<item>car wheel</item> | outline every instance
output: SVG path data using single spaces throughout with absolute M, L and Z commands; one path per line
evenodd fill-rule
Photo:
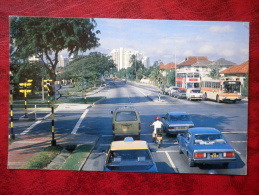
M 195 163 L 194 162 L 191 158 L 189 154 L 188 155 L 188 163 L 190 167 L 194 167 Z
M 181 149 L 179 144 L 179 153 L 179 154 L 183 154 L 182 150 Z M 179 141 L 177 142 L 179 143 Z

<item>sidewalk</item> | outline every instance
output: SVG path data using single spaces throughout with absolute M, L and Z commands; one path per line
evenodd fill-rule
M 36 134 L 16 135 L 15 141 L 9 146 L 8 153 L 8 169 L 21 169 L 24 164 L 40 152 L 44 150 L 45 147 L 51 146 L 52 134 L 51 133 L 47 134 Z M 55 134 L 56 145 L 62 145 L 60 146 L 69 145 L 89 144 L 94 145 L 98 140 L 98 136 L 85 134 L 69 134 L 61 135 Z M 57 110 L 61 111 L 62 110 L 67 109 L 68 106 L 70 110 L 72 109 L 76 109 L 76 106 L 71 104 L 60 104 Z M 101 87 L 91 92 L 87 92 L 87 96 L 91 96 L 105 89 L 105 87 Z M 87 107 L 90 107 L 90 105 L 83 105 Z M 82 108 L 82 104 L 78 105 Z M 103 99 L 99 100 L 100 101 Z
M 14 142 L 9 146 L 8 153 L 8 169 L 21 169 L 24 164 L 40 152 L 44 150 L 45 147 L 51 146 L 51 142 L 52 138 L 51 133 L 48 135 L 44 134 L 40 135 L 41 134 L 34 135 L 36 134 L 30 134 L 17 136 L 15 142 Z M 55 135 L 56 143 L 58 145 L 65 146 L 63 145 L 68 145 L 89 144 L 94 145 L 95 143 L 98 139 L 98 137 L 94 135 L 82 134 L 68 134 L 64 135 Z

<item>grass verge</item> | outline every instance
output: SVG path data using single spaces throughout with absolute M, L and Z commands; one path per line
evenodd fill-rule
M 98 97 L 87 97 L 86 100 L 83 98 L 66 98 L 62 97 L 56 101 L 56 104 L 65 103 L 70 103 L 85 104 L 92 104 L 97 101 L 103 98 L 102 96 Z
M 79 170 L 80 167 L 86 158 L 89 154 L 93 146 L 94 145 L 78 145 L 74 151 L 72 152 L 70 156 L 63 165 L 60 170 Z
M 47 147 L 41 152 L 27 162 L 22 168 L 25 169 L 42 169 L 48 165 L 57 155 L 61 152 L 62 148 L 61 146 L 51 146 Z

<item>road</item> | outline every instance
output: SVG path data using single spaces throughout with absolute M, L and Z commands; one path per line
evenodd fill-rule
M 247 172 L 246 160 L 247 150 L 247 131 L 248 105 L 247 101 L 242 101 L 235 104 L 229 103 L 218 103 L 211 101 L 188 101 L 184 99 L 177 99 L 167 96 L 162 95 L 160 101 L 156 98 L 152 102 L 148 97 L 158 97 L 158 88 L 142 84 L 128 83 L 126 84 L 120 81 L 109 80 L 107 86 L 95 96 L 106 96 L 104 100 L 92 106 L 81 104 L 77 106 L 67 104 L 55 110 L 55 134 L 70 134 L 72 133 L 97 135 L 99 139 L 94 149 L 85 163 L 82 169 L 84 171 L 103 171 L 106 156 L 105 152 L 109 147 L 113 139 L 111 127 L 112 121 L 112 116 L 111 111 L 120 106 L 134 106 L 140 112 L 141 122 L 141 139 L 147 141 L 150 147 L 157 150 L 153 153 L 159 173 L 188 173 L 207 174 L 211 172 L 219 174 L 236 175 L 245 175 Z M 175 137 L 168 137 L 164 135 L 164 141 L 159 150 L 152 140 L 151 136 L 153 129 L 149 125 L 154 121 L 156 116 L 162 116 L 170 111 L 183 111 L 189 114 L 196 127 L 213 127 L 219 129 L 225 136 L 235 150 L 237 155 L 237 161 L 230 163 L 227 169 L 219 165 L 210 165 L 193 167 L 189 167 L 187 161 L 182 154 L 178 154 L 178 144 Z M 43 134 L 50 135 L 50 130 L 51 118 L 49 114 L 50 110 L 46 109 L 39 109 L 37 116 L 40 118 L 45 116 L 45 120 L 33 121 L 16 121 L 15 134 Z M 29 110 L 29 115 L 34 115 L 33 110 Z M 15 112 L 17 117 L 23 114 Z
M 164 142 L 161 147 L 157 151 L 153 153 L 158 168 L 158 172 L 167 173 L 194 173 L 205 174 L 211 171 L 218 174 L 242 175 L 246 173 L 247 117 L 247 107 L 248 105 L 246 101 L 237 102 L 236 104 L 224 103 L 218 103 L 211 101 L 189 101 L 180 99 L 176 99 L 168 96 L 161 96 L 161 101 L 151 101 L 145 96 L 157 96 L 158 92 L 157 88 L 144 85 L 137 85 L 133 83 L 129 83 L 125 84 L 119 81 L 110 81 L 110 83 L 103 93 L 107 98 L 99 104 L 96 104 L 88 113 L 88 115 L 82 124 L 87 128 L 79 130 L 83 132 L 92 133 L 100 135 L 100 139 L 95 149 L 85 164 L 82 170 L 93 171 L 102 171 L 104 166 L 105 156 L 104 151 L 109 148 L 110 142 L 112 141 L 111 122 L 111 116 L 110 112 L 119 106 L 135 106 L 140 113 L 142 133 L 140 138 L 147 141 L 152 149 L 157 147 L 151 140 L 151 134 L 153 130 L 149 125 L 153 122 L 156 116 L 163 116 L 166 112 L 173 111 L 183 111 L 189 113 L 196 127 L 213 127 L 219 129 L 225 136 L 230 143 L 235 149 L 238 156 L 236 162 L 230 163 L 228 168 L 224 168 L 219 165 L 208 165 L 189 168 L 187 162 L 184 156 L 178 153 L 178 144 L 175 137 L 168 137 L 164 136 Z

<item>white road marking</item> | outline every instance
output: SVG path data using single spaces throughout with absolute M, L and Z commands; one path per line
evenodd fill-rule
M 234 149 L 236 153 L 239 153 L 237 154 L 241 155 L 241 153 L 235 149 Z
M 176 173 L 179 171 L 177 170 L 175 165 L 174 164 L 167 151 L 165 153 L 169 161 L 169 162 Z
M 155 152 L 162 153 L 175 152 L 178 152 L 178 150 L 168 150 L 166 151 L 157 151 Z
M 221 133 L 226 134 L 239 133 L 247 133 L 247 131 L 238 131 L 224 132 L 224 131 Z
M 26 134 L 34 127 L 38 124 L 42 122 L 40 121 L 38 121 L 33 124 L 31 126 L 21 133 L 21 135 L 25 135 Z
M 239 143 L 246 143 L 248 141 L 232 141 L 230 142 Z
M 79 127 L 87 113 L 88 113 L 89 109 L 86 109 L 82 115 L 81 116 L 74 128 L 71 133 L 72 134 L 76 134 L 77 131 Z

